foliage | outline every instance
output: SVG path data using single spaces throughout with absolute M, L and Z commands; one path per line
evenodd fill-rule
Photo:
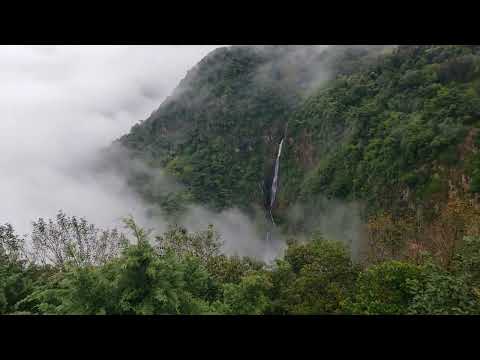
M 208 286 L 208 274 L 199 262 L 191 259 L 180 259 L 170 255 L 160 256 L 149 243 L 144 230 L 138 227 L 132 219 L 126 219 L 126 224 L 132 229 L 133 235 L 137 238 L 137 243 L 125 247 L 121 255 L 100 267 L 96 266 L 82 267 L 73 264 L 62 272 L 53 275 L 46 286 L 41 287 L 30 296 L 30 301 L 36 301 L 38 311 L 42 313 L 65 314 L 183 314 L 207 312 L 209 308 L 203 298 Z
M 480 294 L 478 290 L 478 283 L 474 285 L 468 272 L 452 272 L 434 263 L 431 258 L 428 258 L 420 265 L 396 261 L 389 261 L 373 266 L 362 273 L 359 278 L 353 299 L 345 304 L 345 311 L 358 314 L 404 315 L 408 314 L 455 315 L 476 314 L 480 313 Z
M 289 119 L 289 133 L 293 140 L 291 146 L 287 146 L 283 166 L 288 169 L 283 175 L 284 182 L 282 195 L 286 200 L 295 201 L 298 196 L 308 199 L 313 194 L 321 193 L 328 196 L 346 199 L 361 199 L 367 202 L 371 214 L 381 210 L 397 211 L 418 202 L 426 204 L 430 201 L 438 201 L 438 194 L 446 194 L 449 189 L 445 181 L 453 176 L 444 169 L 456 167 L 462 170 L 466 165 L 462 151 L 458 151 L 469 132 L 477 129 L 480 112 L 480 97 L 475 85 L 480 75 L 480 55 L 477 48 L 462 46 L 401 46 L 392 53 L 378 59 L 376 63 L 365 69 L 337 79 L 324 89 L 309 97 Z M 472 191 L 476 191 L 476 162 L 473 161 L 470 172 L 473 176 Z M 303 160 L 306 148 L 311 157 L 307 167 Z
M 206 265 L 209 272 L 215 280 L 221 283 L 227 283 L 238 284 L 245 275 L 262 270 L 264 268 L 264 264 L 260 261 L 247 257 L 241 258 L 237 256 L 228 256 L 222 254 L 210 258 Z
M 294 203 L 307 203 L 317 196 L 365 203 L 364 219 L 377 227 L 375 244 L 378 260 L 390 258 L 403 259 L 416 249 L 428 250 L 446 262 L 450 261 L 455 243 L 465 235 L 461 232 L 448 234 L 449 230 L 462 228 L 448 222 L 445 227 L 433 220 L 440 218 L 452 191 L 476 194 L 480 185 L 478 129 L 480 110 L 480 52 L 478 46 L 410 45 L 395 47 L 331 47 L 317 54 L 311 47 L 282 46 L 262 47 L 237 46 L 217 50 L 205 58 L 186 76 L 172 96 L 145 121 L 138 124 L 118 142 L 153 167 L 153 173 L 162 168 L 182 185 L 180 190 L 162 190 L 146 177 L 133 175 L 132 182 L 147 199 L 158 204 L 169 213 L 180 213 L 189 202 L 202 203 L 217 209 L 236 207 L 251 210 L 254 205 L 264 205 L 268 200 L 274 160 L 280 139 L 286 135 L 280 166 L 280 187 L 273 215 L 280 225 L 291 226 L 287 213 Z M 421 242 L 418 237 L 431 240 Z
M 480 189 L 479 125 L 480 107 L 480 47 L 476 46 L 401 46 L 378 57 L 381 48 L 335 47 L 316 54 L 301 46 L 246 47 L 240 46 L 215 50 L 190 71 L 172 95 L 146 120 L 134 126 L 118 143 L 129 150 L 128 156 L 148 165 L 148 169 L 129 170 L 129 182 L 149 201 L 157 204 L 174 219 L 193 201 L 219 210 L 235 206 L 247 208 L 265 203 L 279 140 L 286 136 L 281 162 L 281 185 L 276 212 L 285 212 L 291 203 L 307 203 L 317 196 L 365 202 L 371 256 L 365 264 L 354 264 L 344 243 L 328 240 L 317 234 L 307 241 L 290 243 L 283 256 L 270 266 L 254 259 L 223 255 L 221 238 L 212 227 L 193 233 L 174 225 L 158 237 L 137 225 L 132 217 L 124 220 L 133 240 L 115 230 L 101 230 L 82 218 L 70 217 L 60 211 L 55 219 L 34 221 L 29 250 L 10 224 L 0 225 L 0 313 L 6 314 L 241 314 L 480 314 L 480 234 L 478 204 L 473 200 Z M 163 170 L 182 185 L 158 182 Z M 288 223 L 288 215 L 274 213 L 275 218 Z
M 228 283 L 224 285 L 224 300 L 222 305 L 220 308 L 225 314 L 250 315 L 259 315 L 264 313 L 270 306 L 270 300 L 268 294 L 272 286 L 271 282 L 266 274 L 257 273 L 256 273 L 243 276 L 239 284 Z
M 54 220 L 50 219 L 46 222 L 42 217 L 33 223 L 32 238 L 32 243 L 35 255 L 41 263 L 64 267 L 70 263 L 80 266 L 98 265 L 106 262 L 116 256 L 125 244 L 126 240 L 123 235 L 116 230 L 109 231 L 96 228 L 93 224 L 89 224 L 83 217 L 79 219 L 75 216 L 69 217 L 64 213 L 60 211 Z
M 205 264 L 213 257 L 215 257 L 219 255 L 222 244 L 219 236 L 214 230 L 211 224 L 206 231 L 195 233 L 188 233 L 187 230 L 179 226 L 171 226 L 163 236 L 157 237 L 158 251 L 165 254 L 172 253 L 179 257 L 186 256 L 193 256 L 198 258 Z
M 420 267 L 416 265 L 397 261 L 387 261 L 369 268 L 360 274 L 356 286 L 355 293 L 353 300 L 346 302 L 345 309 L 348 313 L 369 315 L 382 314 L 395 315 L 406 314 L 413 301 L 414 293 L 410 286 L 410 282 L 415 281 L 422 282 L 422 273 Z
M 152 181 L 138 174 L 131 174 L 131 181 L 145 198 L 160 205 L 169 212 L 181 211 L 182 203 L 197 202 L 219 209 L 235 206 L 249 208 L 253 203 L 262 204 L 265 199 L 261 189 L 270 175 L 275 151 L 291 114 L 311 92 L 331 77 L 350 74 L 366 67 L 385 46 L 360 47 L 344 46 L 333 47 L 321 52 L 310 46 L 292 45 L 288 46 L 236 46 L 218 49 L 211 53 L 189 72 L 172 95 L 146 120 L 137 124 L 117 142 L 132 152 L 135 159 L 140 159 L 153 166 L 154 172 L 163 168 L 186 187 L 182 190 L 171 190 L 157 197 Z
M 26 265 L 26 256 L 25 252 L 24 239 L 20 238 L 15 232 L 11 224 L 0 225 L 0 314 L 9 313 L 16 311 L 16 304 L 32 291 L 33 281 L 33 275 Z
M 291 244 L 286 251 L 284 259 L 279 261 L 278 267 L 272 274 L 276 288 L 275 297 L 282 299 L 275 304 L 286 313 L 297 314 L 320 314 L 339 313 L 341 309 L 341 304 L 349 297 L 355 283 L 357 271 L 350 258 L 348 251 L 341 243 L 325 240 L 318 235 L 306 244 Z
M 12 225 L 7 223 L 8 224 L 0 225 L 0 261 L 5 262 L 3 261 L 15 262 L 20 261 L 25 258 L 24 247 L 24 239 L 20 238 L 15 232 Z
M 173 227 L 157 239 L 162 246 L 152 246 L 150 232 L 140 228 L 132 218 L 124 220 L 134 238 L 128 241 L 120 253 L 100 264 L 89 265 L 67 261 L 62 267 L 13 257 L 2 257 L 0 264 L 0 313 L 15 314 L 143 315 L 178 314 L 217 314 L 240 315 L 283 314 L 480 314 L 480 237 L 468 236 L 461 245 L 456 247 L 451 266 L 446 267 L 426 255 L 416 263 L 405 260 L 384 260 L 363 269 L 352 263 L 346 248 L 342 243 L 324 239 L 320 234 L 316 234 L 306 243 L 290 242 L 283 257 L 269 266 L 253 259 L 228 256 L 219 252 L 220 241 L 211 227 L 202 232 L 189 233 L 178 227 Z M 24 252 L 23 243 L 13 246 L 16 236 L 12 227 L 6 225 L 1 231 L 3 244 L 9 244 L 20 253 Z
M 425 252 L 429 253 L 434 257 L 436 262 L 449 268 L 457 255 L 457 251 L 462 245 L 466 236 L 480 237 L 480 228 L 478 222 L 480 211 L 472 199 L 461 197 L 457 194 L 451 194 L 444 204 L 437 204 L 437 210 L 432 214 L 422 215 L 411 209 L 395 215 L 388 212 L 381 213 L 369 219 L 367 230 L 369 241 L 370 261 L 374 262 L 392 259 L 407 259 L 415 261 L 421 261 Z
M 428 264 L 423 269 L 424 275 L 422 280 L 415 279 L 410 281 L 409 285 L 414 296 L 408 312 L 411 314 L 453 315 L 480 314 L 480 295 L 476 289 L 471 287 L 467 280 L 466 274 L 453 274 L 446 271 L 433 264 Z

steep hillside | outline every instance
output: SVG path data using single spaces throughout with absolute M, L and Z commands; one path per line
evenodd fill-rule
M 290 118 L 288 139 L 283 164 L 283 190 L 280 195 L 284 206 L 300 199 L 307 200 L 317 193 L 335 198 L 366 201 L 370 214 L 384 208 L 397 212 L 409 207 L 430 209 L 445 202 L 452 191 L 472 193 L 478 192 L 477 130 L 480 123 L 480 51 L 478 46 L 400 46 L 394 53 L 380 58 L 378 62 L 368 68 L 337 79 L 307 99 Z
M 314 46 L 234 46 L 215 50 L 190 71 L 171 96 L 145 121 L 133 127 L 130 133 L 119 140 L 134 156 L 145 160 L 154 168 L 164 168 L 185 186 L 182 191 L 157 193 L 147 178 L 136 177 L 132 181 L 147 199 L 163 205 L 166 209 L 175 210 L 181 202 L 196 201 L 220 209 L 236 206 L 248 208 L 253 204 L 260 205 L 268 200 L 268 189 L 270 185 L 272 168 L 278 145 L 291 114 L 313 90 L 339 75 L 346 75 L 363 68 L 373 60 L 377 54 L 385 50 L 384 46 L 361 47 L 355 46 L 343 46 L 327 48 Z

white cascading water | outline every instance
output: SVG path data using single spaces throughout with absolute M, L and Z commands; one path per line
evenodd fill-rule
M 272 222 L 275 226 L 275 223 L 272 215 L 271 214 L 272 208 L 273 210 L 274 203 L 276 199 L 276 195 L 278 186 L 278 176 L 280 159 L 282 151 L 283 142 L 284 140 L 282 139 L 279 145 L 279 148 L 275 165 L 275 169 L 274 176 L 272 183 L 271 191 L 270 212 Z
M 282 151 L 283 143 L 284 139 L 282 139 L 279 145 L 279 148 L 276 160 L 275 167 L 274 175 L 272 183 L 270 197 L 269 212 L 273 227 L 274 226 L 276 226 L 272 213 L 272 210 L 276 199 L 276 195 L 278 187 L 278 178 L 280 159 Z M 271 233 L 271 231 L 268 231 L 267 234 L 267 238 L 266 236 L 267 245 L 270 241 Z

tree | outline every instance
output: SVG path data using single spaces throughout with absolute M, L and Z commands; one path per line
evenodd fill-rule
M 360 274 L 355 286 L 355 292 L 352 298 L 345 302 L 344 306 L 344 310 L 348 313 L 368 315 L 394 315 L 407 314 L 414 299 L 415 291 L 411 286 L 412 281 L 422 282 L 423 276 L 421 266 L 395 260 L 393 261 L 388 261 L 372 266 L 364 271 Z
M 326 240 L 318 234 L 305 244 L 292 244 L 287 248 L 284 259 L 279 262 L 273 276 L 277 281 L 277 293 L 283 300 L 277 304 L 288 313 L 299 314 L 327 314 L 340 313 L 342 304 L 350 295 L 354 286 L 358 271 L 352 262 L 346 247 L 340 242 Z
M 370 261 L 375 262 L 380 261 L 384 261 L 387 259 L 396 259 L 400 258 L 407 242 L 415 239 L 414 233 L 416 229 L 415 222 L 409 217 L 394 217 L 388 213 L 383 213 L 369 219 L 367 227 L 369 242 Z
M 33 252 L 34 260 L 44 264 L 51 264 L 64 268 L 68 262 L 80 267 L 84 266 L 104 264 L 119 254 L 121 249 L 126 243 L 126 239 L 124 235 L 120 233 L 115 229 L 111 230 L 101 230 L 89 223 L 84 218 L 68 217 L 64 212 L 60 211 L 54 220 L 48 219 L 46 222 L 42 217 L 33 222 L 32 238 Z
M 422 266 L 423 275 L 421 279 L 418 278 L 409 280 L 409 286 L 413 294 L 413 298 L 408 310 L 409 314 L 455 315 L 480 314 L 480 292 L 469 284 L 468 277 L 466 273 L 455 274 L 447 271 L 432 262 L 429 262 Z
M 137 242 L 124 247 L 118 258 L 111 259 L 105 264 L 80 267 L 67 263 L 61 272 L 57 271 L 48 280 L 45 285 L 38 288 L 26 301 L 35 304 L 36 309 L 41 313 L 62 314 L 136 314 L 140 315 L 157 314 L 196 314 L 211 312 L 207 298 L 211 281 L 208 273 L 200 262 L 190 258 L 179 258 L 172 254 L 159 254 L 150 244 L 147 232 L 138 226 L 131 217 L 124 221 L 131 230 Z
M 480 236 L 480 228 L 478 222 L 480 211 L 472 201 L 462 198 L 455 194 L 452 194 L 445 205 L 441 209 L 438 216 L 426 229 L 424 235 L 424 239 L 427 249 L 444 267 L 449 268 L 452 264 L 458 249 L 462 247 L 465 236 Z
M 26 254 L 25 255 L 24 239 L 19 237 L 15 232 L 12 225 L 7 223 L 8 224 L 0 225 L 0 262 L 4 261 L 17 262 L 15 261 L 25 260 Z
M 480 236 L 469 236 L 465 237 L 463 242 L 458 248 L 453 260 L 452 271 L 457 274 L 462 274 L 467 277 L 470 284 L 475 287 L 480 288 Z
M 33 288 L 33 271 L 26 266 L 28 265 L 25 252 L 24 239 L 19 237 L 15 232 L 11 224 L 0 225 L 0 314 L 16 312 L 19 302 L 29 294 L 30 294 Z
M 170 252 L 174 253 L 177 257 L 190 256 L 198 257 L 205 265 L 211 258 L 219 256 L 222 244 L 219 235 L 210 224 L 207 230 L 193 233 L 189 233 L 185 228 L 176 225 L 174 226 L 170 226 L 166 233 L 156 238 L 157 245 L 156 248 L 160 253 L 165 254 Z
M 214 256 L 208 259 L 206 266 L 209 272 L 216 281 L 221 284 L 231 283 L 238 284 L 244 276 L 254 272 L 262 270 L 264 268 L 264 264 L 260 261 L 248 257 L 228 256 L 221 254 L 222 255 Z
M 270 306 L 269 292 L 272 287 L 272 283 L 267 275 L 258 272 L 244 276 L 238 284 L 228 283 L 224 285 L 223 296 L 224 299 L 222 304 L 218 307 L 221 311 L 231 315 L 260 315 L 265 313 L 265 312 Z

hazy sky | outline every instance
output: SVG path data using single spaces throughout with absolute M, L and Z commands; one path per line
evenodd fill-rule
M 136 198 L 116 179 L 95 178 L 94 174 L 83 174 L 81 178 L 72 171 L 86 161 L 100 148 L 106 146 L 117 137 L 127 132 L 134 123 L 147 117 L 173 89 L 191 67 L 217 46 L 208 45 L 170 46 L 0 46 L 0 202 L 0 223 L 11 222 L 21 233 L 30 232 L 30 222 L 39 217 L 51 217 L 61 208 L 69 214 L 83 216 L 100 226 L 109 226 L 128 213 L 134 214 L 141 210 Z

